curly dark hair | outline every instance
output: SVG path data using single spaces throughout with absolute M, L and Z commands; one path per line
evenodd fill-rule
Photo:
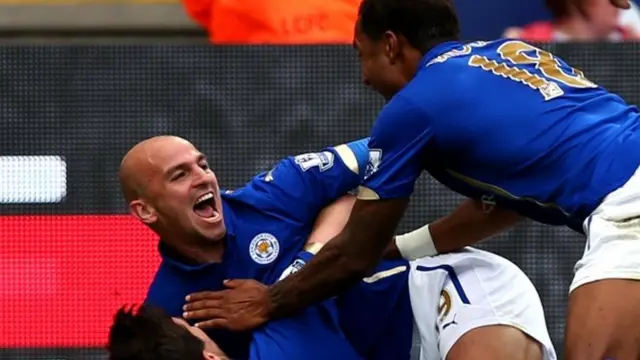
M 391 31 L 406 38 L 409 44 L 424 54 L 432 47 L 444 41 L 458 40 L 459 34 L 459 25 L 456 12 L 451 0 L 363 0 L 360 6 L 358 16 L 358 26 L 360 31 L 373 40 L 379 40 L 386 31 Z

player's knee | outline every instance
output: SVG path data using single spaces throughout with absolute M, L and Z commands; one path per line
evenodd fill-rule
M 447 354 L 446 360 L 545 360 L 543 346 L 536 340 L 526 334 L 522 331 L 514 327 L 507 325 L 493 325 L 476 328 L 468 332 L 458 339 Z

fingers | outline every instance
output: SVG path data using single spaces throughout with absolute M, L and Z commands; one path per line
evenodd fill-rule
M 223 306 L 222 294 L 211 292 L 206 292 L 204 293 L 198 293 L 187 296 L 188 303 L 183 306 L 183 317 L 186 319 L 208 319 L 221 316 L 225 313 L 219 308 Z
M 196 323 L 195 326 L 202 329 L 219 328 L 228 328 L 228 321 L 225 319 L 214 319 Z
M 224 317 L 225 311 L 223 310 L 224 306 L 224 301 L 225 295 L 230 291 L 224 290 L 225 291 L 211 292 L 204 292 L 194 293 L 187 296 L 186 299 L 189 302 L 183 306 L 183 317 L 186 319 L 205 319 L 220 318 Z
M 224 280 L 224 286 L 228 289 L 219 291 L 205 291 L 189 294 L 186 298 L 187 303 L 183 307 L 183 319 L 201 321 L 196 323 L 197 327 L 205 329 L 210 328 L 224 328 L 229 329 L 231 326 L 238 327 L 236 316 L 240 314 L 240 319 L 244 319 L 243 314 L 248 311 L 242 307 L 246 307 L 246 302 L 240 301 L 237 298 L 241 300 L 249 294 L 260 293 L 266 286 L 253 280 L 241 279 Z M 242 306 L 237 304 L 245 304 Z
M 183 308 L 184 311 L 193 311 L 206 309 L 211 308 L 217 308 L 221 306 L 222 304 L 222 300 L 214 299 L 215 300 L 204 299 L 206 300 L 192 301 L 184 305 Z
M 193 293 L 186 296 L 185 300 L 188 302 L 194 302 L 202 300 L 219 300 L 225 297 L 224 291 L 218 291 L 214 292 L 210 291 L 202 291 L 204 292 Z
M 190 320 L 220 318 L 224 318 L 225 314 L 225 311 L 219 309 L 211 308 L 206 309 L 185 311 L 183 314 L 183 318 Z

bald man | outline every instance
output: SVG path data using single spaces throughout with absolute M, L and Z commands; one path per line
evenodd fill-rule
M 224 245 L 220 240 L 225 236 L 226 228 L 222 214 L 223 210 L 220 190 L 216 176 L 209 168 L 206 158 L 189 142 L 181 138 L 170 136 L 159 136 L 142 141 L 131 149 L 125 156 L 121 164 L 119 176 L 123 193 L 128 204 L 131 214 L 147 225 L 162 238 L 164 243 L 172 247 L 185 257 L 200 262 L 208 262 L 221 261 Z
M 145 140 L 133 147 L 123 159 L 120 171 L 121 186 L 132 214 L 158 234 L 161 240 L 159 246 L 162 262 L 147 294 L 146 304 L 162 308 L 172 317 L 181 317 L 187 294 L 208 290 L 221 290 L 225 279 L 254 279 L 268 284 L 276 282 L 298 258 L 313 256 L 314 246 L 305 249 L 305 244 L 321 211 L 359 185 L 364 175 L 368 158 L 367 139 L 324 149 L 320 152 L 304 154 L 284 159 L 268 172 L 257 175 L 241 188 L 234 191 L 222 191 L 204 155 L 186 140 L 171 136 L 162 136 Z M 383 316 L 386 320 L 347 335 L 348 343 L 341 328 L 338 305 L 332 300 L 311 307 L 297 316 L 272 322 L 252 333 L 234 333 L 224 330 L 207 330 L 207 335 L 232 359 L 283 359 L 328 360 L 371 359 L 400 360 L 410 358 L 412 314 L 406 291 L 406 273 L 371 285 L 377 293 L 372 302 L 347 306 L 343 312 L 350 313 L 353 307 L 366 307 L 371 314 Z M 397 266 L 397 262 L 383 262 L 374 272 Z M 386 301 L 404 295 L 407 301 Z

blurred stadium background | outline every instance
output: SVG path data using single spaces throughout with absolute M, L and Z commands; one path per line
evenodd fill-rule
M 157 264 L 155 237 L 126 215 L 115 175 L 122 155 L 133 143 L 152 135 L 170 133 L 186 137 L 210 155 L 222 184 L 229 189 L 240 185 L 256 172 L 270 168 L 278 158 L 365 136 L 382 101 L 362 85 L 355 55 L 349 45 L 211 45 L 203 31 L 187 16 L 181 3 L 171 0 L 75 1 L 1 0 L 0 5 L 0 217 L 0 360 L 106 359 L 103 349 L 113 312 L 124 303 L 140 302 Z M 561 345 L 566 298 L 573 265 L 583 250 L 582 238 L 565 230 L 526 223 L 504 236 L 487 242 L 484 246 L 518 263 L 533 280 L 543 299 L 550 331 L 556 344 Z M 541 44 L 582 70 L 593 80 L 620 94 L 631 103 L 639 103 L 640 67 L 636 61 L 640 48 L 634 43 Z M 465 40 L 498 38 L 505 28 L 550 18 L 542 1 L 456 0 Z M 409 229 L 448 212 L 460 199 L 428 178 L 423 179 L 402 228 Z

